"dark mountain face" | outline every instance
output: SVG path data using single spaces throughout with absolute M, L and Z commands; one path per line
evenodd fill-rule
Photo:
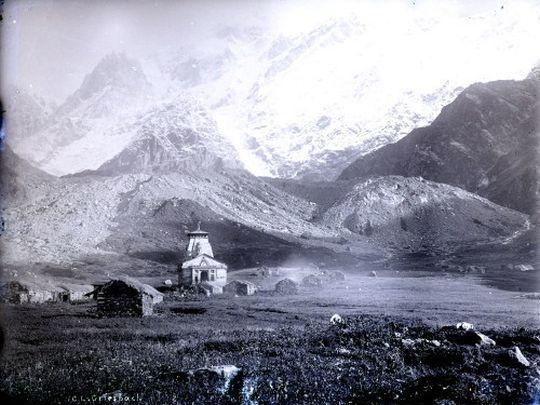
M 430 126 L 413 130 L 409 135 L 397 142 L 381 148 L 357 160 L 342 172 L 340 179 L 345 180 L 374 175 L 420 176 L 426 179 L 457 186 L 490 198 L 494 202 L 529 213 L 534 212 L 534 202 L 538 194 L 538 164 L 534 157 L 538 152 L 538 90 L 539 82 L 536 76 L 531 74 L 525 81 L 500 81 L 473 85 L 464 90 L 451 104 L 445 107 Z
M 56 179 L 56 178 L 36 168 L 12 151 L 10 147 L 4 144 L 3 148 L 0 152 L 0 200 L 3 206 L 9 201 L 19 200 L 28 198 L 31 193 L 39 188 L 45 187 Z

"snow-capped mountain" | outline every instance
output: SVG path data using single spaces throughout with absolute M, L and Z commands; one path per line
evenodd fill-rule
M 53 115 L 53 119 L 34 135 L 13 143 L 15 151 L 51 173 L 64 174 L 97 168 L 114 156 L 130 142 L 137 123 L 161 105 L 183 99 L 199 105 L 215 120 L 217 129 L 236 148 L 239 159 L 250 172 L 257 175 L 287 177 L 335 178 L 343 168 L 360 156 L 400 139 L 416 127 L 428 125 L 438 114 L 443 106 L 449 104 L 463 88 L 475 82 L 509 78 L 521 79 L 536 61 L 537 55 L 531 54 L 534 24 L 515 25 L 516 18 L 504 18 L 519 11 L 508 8 L 504 14 L 451 15 L 444 18 L 411 14 L 397 18 L 388 16 L 388 25 L 382 26 L 359 14 L 330 18 L 295 31 L 282 31 L 256 25 L 234 26 L 223 25 L 200 44 L 169 46 L 135 60 L 122 54 L 107 55 L 84 79 L 79 87 Z M 518 17 L 535 20 L 534 11 Z M 500 63 L 503 58 L 513 63 Z
M 151 95 L 151 86 L 147 80 L 138 62 L 120 53 L 106 55 L 84 79 L 80 87 L 57 108 L 51 112 L 50 119 L 40 125 L 36 125 L 30 134 L 15 132 L 9 141 L 20 155 L 35 163 L 41 168 L 53 174 L 64 174 L 96 167 L 96 161 L 107 157 L 114 150 L 115 139 L 119 138 L 118 134 L 124 133 L 124 123 L 134 120 L 139 112 L 147 108 Z M 8 93 L 8 104 L 17 105 L 17 98 L 11 98 Z
M 196 171 L 209 169 L 230 168 L 243 168 L 235 149 L 217 130 L 215 122 L 208 115 L 206 111 L 196 104 L 182 99 L 178 99 L 157 107 L 144 115 L 128 128 L 127 132 L 131 134 L 130 143 L 116 155 L 98 168 L 95 172 L 103 174 L 117 175 L 123 173 L 165 172 L 174 170 L 187 171 Z
M 175 85 L 207 103 L 217 120 L 219 129 L 234 143 L 247 168 L 257 175 L 285 177 L 304 176 L 331 178 L 357 157 L 401 138 L 415 128 L 429 124 L 445 105 L 449 104 L 463 88 L 477 81 L 524 77 L 537 56 L 531 55 L 529 63 L 510 68 L 497 60 L 503 55 L 516 55 L 516 60 L 523 61 L 523 48 L 515 46 L 515 37 L 527 37 L 526 29 L 515 26 L 495 15 L 483 15 L 472 18 L 457 16 L 443 22 L 427 18 L 398 21 L 391 28 L 377 26 L 358 16 L 336 19 L 299 34 L 271 33 L 255 29 L 230 29 L 220 32 L 220 45 L 195 57 L 182 53 L 165 63 L 166 71 Z M 474 46 L 464 46 L 473 37 L 477 39 Z

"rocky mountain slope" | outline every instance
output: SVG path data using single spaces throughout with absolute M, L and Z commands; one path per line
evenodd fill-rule
M 195 169 L 165 170 L 158 163 L 161 170 L 124 166 L 118 174 L 99 170 L 57 179 L 43 178 L 39 193 L 10 202 L 5 211 L 6 222 L 10 225 L 2 237 L 4 265 L 17 266 L 23 263 L 51 263 L 59 266 L 79 261 L 83 267 L 96 262 L 102 270 L 114 271 L 121 262 L 129 269 L 147 269 L 153 266 L 175 266 L 185 240 L 184 232 L 200 219 L 213 234 L 218 252 L 234 266 L 255 265 L 259 263 L 283 263 L 296 256 L 308 261 L 353 265 L 356 257 L 368 254 L 384 255 L 385 249 L 415 251 L 444 249 L 451 244 L 471 244 L 507 240 L 527 227 L 526 216 L 498 206 L 457 188 L 416 179 L 385 177 L 360 183 L 328 208 L 284 192 L 240 169 L 217 168 L 202 165 Z
M 533 214 L 539 190 L 537 157 L 539 150 L 538 107 L 538 91 L 540 82 L 536 76 L 530 75 L 525 81 L 501 81 L 475 84 L 467 88 L 450 104 L 444 108 L 441 113 L 429 126 L 416 129 L 400 141 L 385 146 L 357 160 L 342 172 L 339 179 L 346 180 L 376 175 L 420 176 L 427 179 L 457 186 L 490 198 L 494 202 Z
M 0 142 L 0 202 L 3 210 L 14 202 L 28 199 L 31 200 L 41 193 L 46 192 L 48 185 L 52 184 L 56 181 L 55 177 L 34 167 L 14 153 L 10 147 L 2 142 Z
M 130 259 L 162 263 L 162 254 L 170 258 L 168 265 L 175 265 L 174 255 L 178 255 L 185 240 L 184 231 L 201 219 L 218 231 L 216 243 L 220 245 L 219 237 L 227 235 L 222 245 L 228 246 L 226 252 L 237 262 L 254 264 L 256 257 L 275 256 L 273 260 L 286 260 L 286 256 L 309 248 L 309 240 L 299 247 L 300 234 L 308 233 L 316 238 L 337 237 L 337 233 L 309 221 L 315 206 L 285 193 L 242 170 L 214 164 L 215 158 L 200 160 L 197 154 L 190 156 L 190 165 L 163 165 L 162 153 L 150 154 L 146 165 L 130 164 L 124 162 L 144 163 L 140 160 L 128 161 L 123 151 L 97 171 L 57 179 L 46 176 L 41 183 L 43 192 L 34 195 L 30 198 L 19 198 L 14 194 L 5 211 L 5 219 L 9 226 L 2 238 L 4 248 L 2 258 L 4 265 L 21 265 L 25 263 L 54 263 L 59 265 L 97 257 L 109 264 Z M 147 151 L 145 142 L 134 142 L 125 149 L 133 156 L 140 157 Z M 232 247 L 239 238 L 246 243 Z M 143 132 L 140 139 L 146 139 Z
M 426 251 L 430 253 L 448 250 L 453 246 L 464 245 L 471 245 L 503 238 L 511 239 L 527 229 L 529 225 L 527 216 L 507 208 L 501 207 L 483 198 L 453 186 L 437 183 L 414 177 L 387 176 L 371 178 L 360 182 L 347 194 L 318 216 L 317 221 L 333 228 L 343 227 L 353 234 L 362 236 L 378 244 L 414 252 Z

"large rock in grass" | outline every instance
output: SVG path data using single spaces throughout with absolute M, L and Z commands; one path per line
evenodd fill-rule
M 457 324 L 455 328 L 447 326 L 440 329 L 445 334 L 448 341 L 458 344 L 470 345 L 491 346 L 495 346 L 496 342 L 492 339 L 485 335 L 475 330 L 473 325 L 465 322 L 461 322 Z
M 530 363 L 525 357 L 519 348 L 520 347 L 514 346 L 513 348 L 508 351 L 508 355 L 512 363 L 517 366 L 525 367 L 529 367 Z

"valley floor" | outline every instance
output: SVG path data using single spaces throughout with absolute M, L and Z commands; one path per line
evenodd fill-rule
M 376 403 L 400 402 L 433 403 L 444 400 L 481 403 L 530 403 L 540 391 L 537 366 L 540 359 L 540 327 L 538 323 L 539 294 L 504 291 L 485 286 L 471 276 L 397 275 L 383 272 L 375 277 L 360 276 L 316 290 L 302 289 L 297 296 L 276 296 L 264 291 L 252 297 L 217 297 L 184 299 L 170 294 L 155 310 L 155 315 L 143 318 L 97 318 L 93 315 L 95 303 L 2 306 L 2 324 L 6 333 L 4 352 L 0 366 L 0 390 L 11 399 L 33 403 L 62 403 L 97 402 L 102 395 L 143 403 L 339 403 L 351 402 Z M 460 321 L 470 322 L 497 342 L 496 346 L 477 346 L 464 341 L 454 328 L 448 330 L 441 327 Z M 516 344 L 532 365 L 523 367 L 511 361 L 508 352 Z M 233 364 L 238 372 L 223 376 L 207 368 Z M 336 312 L 344 318 L 346 325 L 331 325 L 330 318 Z M 250 270 L 232 273 L 235 278 L 248 278 Z

